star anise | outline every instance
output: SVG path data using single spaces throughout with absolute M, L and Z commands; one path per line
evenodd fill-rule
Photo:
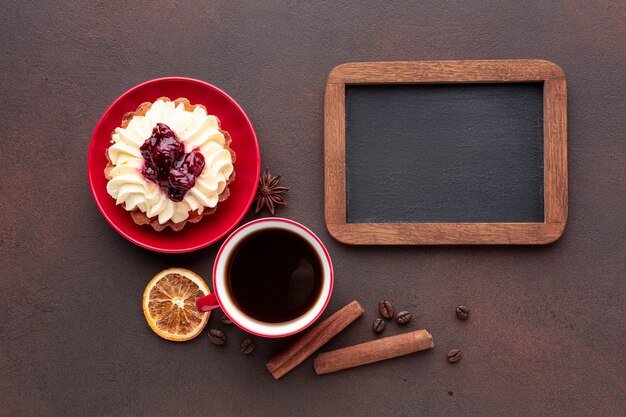
M 281 194 L 290 190 L 286 187 L 278 187 L 281 177 L 280 175 L 272 177 L 268 168 L 266 168 L 259 181 L 256 196 L 256 206 L 255 213 L 257 213 L 265 207 L 269 210 L 272 215 L 274 214 L 276 205 L 288 205 Z

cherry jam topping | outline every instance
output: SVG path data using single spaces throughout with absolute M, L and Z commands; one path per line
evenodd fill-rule
M 196 177 L 200 175 L 205 165 L 204 157 L 197 149 L 189 153 L 185 153 L 184 145 L 167 125 L 159 122 L 153 129 L 152 134 L 139 149 L 145 161 L 141 174 L 148 180 L 154 182 L 167 194 L 169 199 L 175 202 L 182 201 L 186 193 L 195 185 Z

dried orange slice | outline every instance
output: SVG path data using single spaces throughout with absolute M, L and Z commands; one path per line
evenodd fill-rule
M 201 313 L 196 310 L 195 300 L 210 293 L 209 288 L 202 278 L 190 270 L 179 268 L 170 268 L 160 272 L 148 283 L 143 295 L 143 310 L 147 323 L 156 334 L 165 339 L 173 341 L 186 341 L 194 338 L 206 327 L 210 312 Z

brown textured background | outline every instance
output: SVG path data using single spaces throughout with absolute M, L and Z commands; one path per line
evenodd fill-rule
M 401 416 L 619 416 L 626 411 L 624 336 L 626 256 L 625 50 L 625 5 L 617 1 L 569 1 L 535 2 L 505 1 L 349 2 L 315 1 L 97 2 L 24 0 L 4 3 L 0 15 L 0 184 L 1 188 L 0 339 L 0 416 L 127 416 L 131 415 L 302 416 L 394 415 Z M 228 328 L 229 343 L 224 349 L 211 346 L 204 335 L 189 343 L 175 344 L 159 339 L 148 329 L 139 306 L 144 285 L 157 271 L 170 266 L 186 266 L 208 277 L 217 246 L 188 255 L 162 256 L 133 246 L 109 228 L 93 204 L 86 178 L 86 155 L 91 132 L 104 109 L 124 90 L 149 78 L 179 74 L 205 80 L 227 90 L 246 110 L 258 132 L 263 160 L 291 186 L 288 208 L 278 213 L 309 225 L 327 244 L 336 264 L 336 286 L 328 313 L 357 298 L 367 309 L 365 316 L 330 343 L 325 350 L 371 339 L 376 299 L 386 295 L 418 316 L 406 329 L 428 328 L 437 343 L 432 351 L 322 377 L 314 376 L 310 360 L 277 383 L 262 365 L 288 341 L 258 340 L 258 349 L 248 358 L 237 352 L 243 332 Z M 345 61 L 490 58 L 544 58 L 559 64 L 568 76 L 569 116 L 570 217 L 564 238 L 548 247 L 347 247 L 332 241 L 324 227 L 322 209 L 322 107 L 325 78 L 332 67 Z M 456 366 L 445 363 L 445 352 L 454 346 L 463 349 L 464 357 Z M 470 321 L 458 322 L 452 310 L 460 302 L 473 309 Z M 401 331 L 391 324 L 385 335 Z

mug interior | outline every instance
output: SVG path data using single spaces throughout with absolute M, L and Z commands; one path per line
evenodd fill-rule
M 287 336 L 298 332 L 307 327 L 319 317 L 328 303 L 332 289 L 333 273 L 332 264 L 327 251 L 319 239 L 307 228 L 291 220 L 279 218 L 267 218 L 253 221 L 239 228 L 225 241 L 217 255 L 213 273 L 213 282 L 215 291 L 223 311 L 238 326 L 251 333 L 266 337 L 278 337 Z M 278 323 L 269 323 L 256 320 L 245 313 L 236 305 L 228 288 L 228 273 L 226 269 L 228 265 L 228 260 L 239 243 L 247 237 L 266 229 L 281 229 L 291 231 L 307 241 L 316 252 L 321 261 L 322 269 L 322 288 L 319 297 L 310 309 L 299 317 L 289 321 Z

